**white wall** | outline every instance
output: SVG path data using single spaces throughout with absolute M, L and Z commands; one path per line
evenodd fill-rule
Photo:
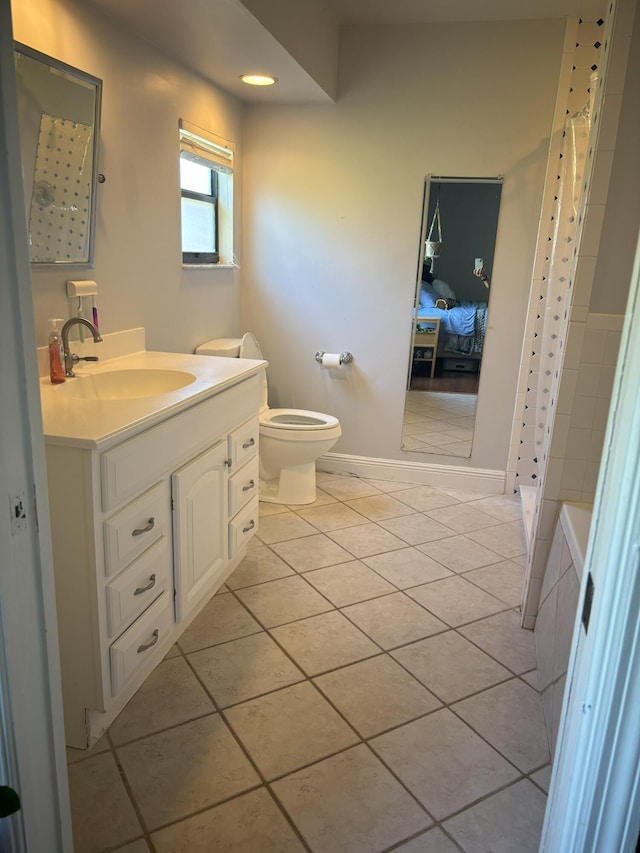
M 332 99 L 336 96 L 339 41 L 339 26 L 336 14 L 323 0 L 279 0 L 278 4 L 270 0 L 243 0 L 243 4 L 285 48 L 288 52 L 323 89 Z
M 453 465 L 504 470 L 506 465 L 526 307 L 565 25 L 559 21 L 456 25 L 347 28 L 342 34 L 338 101 L 334 106 L 246 107 L 116 27 L 93 10 L 69 0 L 13 0 L 15 38 L 104 79 L 100 168 L 108 180 L 99 188 L 95 270 L 74 273 L 72 277 L 97 279 L 101 325 L 104 332 L 144 324 L 149 348 L 188 351 L 209 337 L 234 335 L 250 327 L 260 336 L 270 367 L 272 401 L 335 413 L 344 427 L 337 451 L 381 458 L 446 461 L 399 450 L 409 345 L 410 315 L 416 276 L 423 180 L 428 173 L 451 175 L 505 175 L 473 455 Z M 182 271 L 180 264 L 176 140 L 179 116 L 211 129 L 237 145 L 236 251 L 242 261 L 242 270 Z M 38 344 L 44 343 L 48 317 L 69 315 L 65 287 L 68 272 L 33 272 L 33 287 Z M 356 362 L 338 377 L 322 370 L 313 359 L 316 349 L 353 351 Z
M 32 273 L 37 344 L 46 342 L 48 317 L 67 317 L 69 308 L 65 288 L 66 279 L 96 279 L 101 330 L 108 332 L 140 325 L 147 328 L 147 344 L 150 349 L 191 352 L 197 344 L 214 336 L 239 333 L 239 274 L 236 269 L 187 271 L 181 269 L 180 228 L 180 203 L 178 177 L 178 119 L 182 117 L 235 143 L 239 165 L 235 177 L 239 200 L 242 184 L 242 104 L 116 27 L 85 4 L 56 0 L 14 0 L 12 7 L 15 39 L 103 79 L 102 128 L 100 138 L 100 171 L 106 175 L 106 183 L 99 185 L 95 269 Z M 238 201 L 235 212 L 237 254 L 240 246 L 241 209 Z
M 640 149 L 640 111 L 637 106 L 640 89 L 640 51 L 630 49 L 623 94 L 616 93 L 609 96 L 608 106 L 610 110 L 619 109 L 620 117 L 614 151 L 612 141 L 601 137 L 598 164 L 601 176 L 601 186 L 606 186 L 606 179 L 611 175 L 606 194 L 600 197 L 607 202 L 607 214 L 604 219 L 589 310 L 598 313 L 625 313 L 633 262 L 633 254 L 628 247 L 636 244 L 640 219 L 640 194 L 637 189 L 640 178 L 640 161 L 637 154 Z M 636 9 L 634 29 L 627 33 L 638 45 L 640 38 L 640 15 Z
M 382 458 L 445 461 L 399 450 L 409 348 L 410 320 L 417 264 L 424 175 L 505 175 L 472 459 L 446 461 L 459 466 L 506 469 L 517 379 L 549 141 L 563 45 L 564 22 L 556 21 L 462 25 L 353 27 L 342 30 L 338 101 L 334 106 L 248 108 L 245 124 L 243 320 L 260 338 L 269 368 L 271 403 L 327 411 L 339 417 L 344 431 L 335 451 Z M 353 352 L 355 363 L 338 377 L 319 367 L 313 358 L 316 349 Z

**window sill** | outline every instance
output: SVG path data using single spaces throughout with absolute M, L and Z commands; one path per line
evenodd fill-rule
M 184 270 L 193 270 L 195 269 L 200 270 L 205 269 L 209 270 L 224 269 L 240 269 L 239 264 L 233 263 L 218 263 L 216 264 L 182 264 L 181 267 Z

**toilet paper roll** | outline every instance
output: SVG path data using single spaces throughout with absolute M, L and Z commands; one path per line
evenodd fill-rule
M 332 368 L 342 368 L 342 357 L 340 353 L 329 353 L 325 352 L 322 356 L 322 366 Z

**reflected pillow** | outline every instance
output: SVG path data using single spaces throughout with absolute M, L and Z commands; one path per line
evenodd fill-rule
M 422 308 L 434 308 L 436 301 L 440 296 L 433 290 L 433 285 L 427 283 L 423 281 L 421 287 L 419 299 L 419 306 Z
M 431 286 L 435 292 L 437 297 L 441 297 L 445 299 L 454 300 L 457 298 L 455 293 L 449 284 L 439 279 L 434 279 Z

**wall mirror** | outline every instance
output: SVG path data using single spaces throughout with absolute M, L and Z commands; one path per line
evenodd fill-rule
M 16 42 L 15 53 L 18 109 L 26 209 L 28 218 L 30 259 L 35 268 L 48 268 L 69 265 L 88 267 L 93 265 L 99 124 L 102 82 L 96 78 Z
M 502 177 L 487 178 L 428 176 L 425 182 L 415 299 L 411 324 L 411 343 L 401 449 L 457 457 L 469 457 L 471 452 L 483 349 L 487 325 L 488 307 L 502 185 Z

